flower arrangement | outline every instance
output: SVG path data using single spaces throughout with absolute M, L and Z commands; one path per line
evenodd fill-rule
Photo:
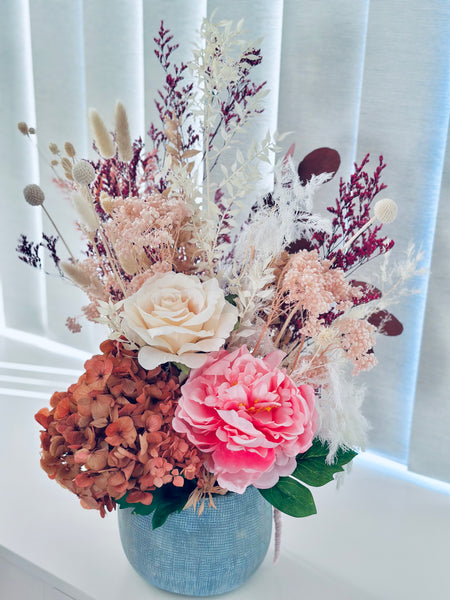
M 113 134 L 94 109 L 90 114 L 97 160 L 80 160 L 70 142 L 62 150 L 50 143 L 56 183 L 70 199 L 78 215 L 77 226 L 86 243 L 82 258 L 75 258 L 58 229 L 35 244 L 22 235 L 18 246 L 19 258 L 35 267 L 42 267 L 41 250 L 47 250 L 60 276 L 85 291 L 89 302 L 81 309 L 85 318 L 109 327 L 109 337 L 85 364 L 85 373 L 66 391 L 53 393 L 49 408 L 42 408 L 35 417 L 41 426 L 42 466 L 48 476 L 78 496 L 84 508 L 99 510 L 102 517 L 116 506 L 133 507 L 139 514 L 153 514 L 153 527 L 161 525 L 170 513 L 191 506 L 214 505 L 214 494 L 242 493 L 252 485 L 277 509 L 297 518 L 317 512 L 309 487 L 327 484 L 364 447 L 367 423 L 361 411 L 363 393 L 353 382 L 354 376 L 376 365 L 374 349 L 377 334 L 398 335 L 403 327 L 387 308 L 408 274 L 414 274 L 414 259 L 389 289 L 383 276 L 377 285 L 354 279 L 354 272 L 368 261 L 389 253 L 394 243 L 381 232 L 384 224 L 393 222 L 398 208 L 392 200 L 377 198 L 386 186 L 381 181 L 385 164 L 381 156 L 372 175 L 367 172 L 368 154 L 347 181 L 341 180 L 338 197 L 325 216 L 313 212 L 313 194 L 336 174 L 340 163 L 339 153 L 326 147 L 314 150 L 296 166 L 293 147 L 276 159 L 284 136 L 274 134 L 243 149 L 238 137 L 262 111 L 266 85 L 253 82 L 253 72 L 262 60 L 260 49 L 240 43 L 242 24 L 203 22 L 200 42 L 189 65 L 172 62 L 177 46 L 162 22 L 156 40 L 156 54 L 166 77 L 156 103 L 161 122 L 150 127 L 151 150 L 145 149 L 141 139 L 131 141 L 125 107 L 117 102 Z M 261 167 L 271 168 L 275 164 L 272 190 L 258 199 L 253 188 L 261 177 Z M 33 183 L 23 190 L 28 203 L 46 210 L 44 192 Z M 74 333 L 82 328 L 78 317 L 69 317 L 66 324 Z M 57 241 L 64 242 L 67 259 L 60 258 Z M 27 136 L 35 132 L 22 122 L 18 128 Z

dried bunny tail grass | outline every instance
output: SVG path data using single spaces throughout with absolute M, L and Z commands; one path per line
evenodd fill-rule
M 98 112 L 94 109 L 90 109 L 89 114 L 89 120 L 95 142 L 99 152 L 103 158 L 111 158 L 115 156 L 115 148 L 113 140 Z
M 91 279 L 88 273 L 81 267 L 77 264 L 75 264 L 68 262 L 61 262 L 61 267 L 63 271 L 75 284 L 84 289 L 88 287 L 91 283 Z
M 62 262 L 61 267 L 63 271 L 76 285 L 84 290 L 89 292 L 89 294 L 98 297 L 104 297 L 104 290 L 102 285 L 97 278 L 93 279 L 89 273 L 78 263 Z
M 72 164 L 70 160 L 66 157 L 63 157 L 61 160 L 61 165 L 66 172 L 72 173 Z
M 75 149 L 72 143 L 70 142 L 65 142 L 64 147 L 66 154 L 71 158 L 75 157 L 76 153 Z
M 107 214 L 112 215 L 115 205 L 114 199 L 111 198 L 106 192 L 102 191 L 100 195 L 100 204 L 102 208 Z
M 129 125 L 126 111 L 122 103 L 119 100 L 116 105 L 115 112 L 116 143 L 117 145 L 119 158 L 124 161 L 127 162 L 131 161 L 133 154 L 129 129 Z
M 73 205 L 82 221 L 88 228 L 95 231 L 97 229 L 98 225 L 96 216 L 95 211 L 89 199 L 85 195 L 78 193 L 74 193 L 71 198 Z

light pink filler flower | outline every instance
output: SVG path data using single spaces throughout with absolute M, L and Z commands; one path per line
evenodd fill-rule
M 305 452 L 311 445 L 316 428 L 315 397 L 313 389 L 310 385 L 296 386 L 283 370 L 278 367 L 284 355 L 282 351 L 276 351 L 261 359 L 255 357 L 243 346 L 232 353 L 222 350 L 211 354 L 205 364 L 201 368 L 191 371 L 189 378 L 182 387 L 182 394 L 172 423 L 175 431 L 186 434 L 189 440 L 201 451 L 207 454 L 205 466 L 216 475 L 219 485 L 237 493 L 243 493 L 249 484 L 266 490 L 276 484 L 280 476 L 290 475 L 296 468 L 296 455 Z

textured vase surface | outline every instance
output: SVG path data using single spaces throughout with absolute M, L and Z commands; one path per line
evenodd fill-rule
M 144 516 L 133 514 L 133 508 L 118 510 L 119 528 L 123 548 L 130 563 L 143 578 L 156 587 L 176 593 L 195 596 L 206 596 L 224 593 L 240 586 L 253 574 L 263 561 L 270 543 L 272 523 L 272 508 L 255 488 L 249 487 L 243 495 L 231 493 L 222 496 L 213 496 L 217 509 L 206 507 L 200 516 L 191 508 L 170 515 L 163 526 L 152 531 L 152 515 Z

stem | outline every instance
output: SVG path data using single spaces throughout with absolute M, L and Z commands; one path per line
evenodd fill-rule
M 355 240 L 376 220 L 376 217 L 374 216 L 353 235 L 350 239 L 344 246 L 342 249 L 342 252 L 345 253 Z
M 285 322 L 276 339 L 275 340 L 274 345 L 277 347 L 292 319 L 295 313 L 298 312 L 298 308 L 299 307 L 295 306 L 294 307 L 290 313 L 285 321 Z
M 97 212 L 95 209 L 95 207 L 91 193 L 88 186 L 84 185 L 80 187 L 80 191 L 85 194 L 85 195 L 89 202 L 90 200 L 97 223 L 97 228 L 107 255 L 111 270 L 115 277 L 122 291 L 125 298 L 127 297 L 124 285 L 121 278 L 119 273 L 116 269 L 116 266 L 109 247 L 109 241 L 106 236 L 102 230 L 102 226 Z
M 302 336 L 301 342 L 299 348 L 297 352 L 293 363 L 291 367 L 291 373 L 294 371 L 300 356 L 302 350 L 304 345 L 305 340 L 305 336 Z
M 43 204 L 41 206 L 47 217 L 50 221 L 60 238 L 74 262 L 76 261 L 76 260 L 67 244 L 58 228 L 47 210 Z

